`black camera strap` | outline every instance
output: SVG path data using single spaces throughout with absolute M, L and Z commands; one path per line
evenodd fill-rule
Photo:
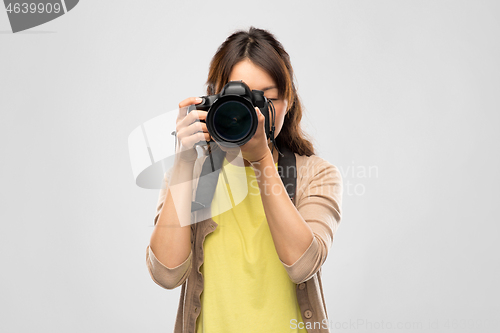
M 209 207 L 212 201 L 218 180 L 220 171 L 222 167 L 226 152 L 220 149 L 214 140 L 206 143 L 209 145 L 209 156 L 205 159 L 200 176 L 197 187 L 195 200 L 192 202 L 191 211 L 192 212 Z
M 286 146 L 281 147 L 282 155 L 278 155 L 278 172 L 291 201 L 295 204 L 294 197 L 295 197 L 296 189 L 297 174 L 296 159 L 294 152 Z
M 279 150 L 276 144 L 275 137 L 275 123 L 276 113 L 275 109 L 274 104 L 272 100 L 268 100 L 268 105 L 272 106 L 269 108 L 268 106 L 268 111 L 270 108 L 272 115 L 272 124 L 269 134 L 265 134 L 269 137 L 272 143 L 271 155 L 273 151 L 275 147 L 279 155 L 279 157 L 284 157 L 283 153 Z M 268 128 L 267 120 L 266 123 L 266 128 Z M 266 120 L 268 119 L 271 117 L 266 117 Z
M 220 171 L 221 170 L 226 153 L 218 147 L 214 141 L 210 141 L 210 151 L 209 155 L 204 162 L 197 187 L 195 200 L 192 202 L 191 211 L 192 212 L 209 207 L 211 204 L 215 193 Z M 281 149 L 283 154 L 278 156 L 278 172 L 290 199 L 294 203 L 294 198 L 296 190 L 296 181 L 297 175 L 296 160 L 294 152 L 284 145 Z

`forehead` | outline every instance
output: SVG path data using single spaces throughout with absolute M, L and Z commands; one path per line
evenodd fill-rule
M 275 82 L 262 68 L 257 66 L 247 59 L 245 59 L 233 66 L 229 79 L 230 81 L 241 80 L 247 84 L 251 90 L 255 89 L 260 90 L 273 86 L 275 86 Z M 275 88 L 270 91 L 276 90 Z

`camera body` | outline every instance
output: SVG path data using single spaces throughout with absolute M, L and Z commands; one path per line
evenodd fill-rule
M 269 104 L 269 100 L 264 96 L 264 92 L 259 90 L 252 90 L 242 81 L 229 81 L 223 88 L 220 93 L 216 95 L 202 96 L 203 102 L 194 106 L 196 110 L 208 111 L 206 121 L 208 131 L 214 141 L 223 146 L 230 147 L 241 146 L 248 142 L 256 132 L 258 124 L 258 117 L 255 107 L 258 107 L 261 112 L 265 117 L 265 126 L 267 139 L 274 135 L 270 129 Z

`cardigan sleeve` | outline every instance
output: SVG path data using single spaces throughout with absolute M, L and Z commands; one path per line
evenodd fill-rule
M 188 257 L 184 262 L 177 266 L 173 268 L 169 268 L 162 264 L 156 257 L 148 244 L 146 255 L 146 259 L 148 270 L 153 281 L 160 286 L 166 289 L 173 289 L 181 285 L 186 280 L 190 273 L 192 265 L 192 249 Z
M 192 265 L 192 249 L 187 259 L 182 263 L 176 267 L 170 268 L 161 263 L 154 254 L 149 244 L 146 250 L 146 264 L 151 277 L 154 282 L 165 289 L 173 289 L 181 285 L 186 280 L 190 273 Z M 163 207 L 164 202 L 168 189 L 168 178 L 171 174 L 171 170 L 166 173 L 164 179 L 166 187 L 161 189 L 160 192 L 157 205 L 156 214 L 154 218 L 154 226 L 157 222 Z
M 300 214 L 313 231 L 313 239 L 310 245 L 300 258 L 290 266 L 280 260 L 284 266 L 290 278 L 293 282 L 298 284 L 309 280 L 321 267 L 327 258 L 328 252 L 332 245 L 335 234 L 341 221 L 341 208 L 343 187 L 341 174 L 336 166 L 319 157 L 313 155 L 306 164 L 304 170 L 298 170 L 304 172 L 302 186 L 297 189 L 296 198 L 296 208 Z

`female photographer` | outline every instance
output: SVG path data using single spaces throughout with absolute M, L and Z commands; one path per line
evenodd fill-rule
M 279 41 L 269 32 L 251 27 L 248 31 L 238 31 L 227 38 L 211 61 L 207 85 L 207 95 L 217 95 L 228 82 L 242 80 L 252 90 L 261 90 L 274 106 L 275 141 L 277 150 L 266 136 L 266 117 L 255 107 L 259 125 L 255 134 L 248 142 L 237 148 L 218 147 L 226 153 L 208 217 L 192 221 L 191 206 L 202 167 L 207 156 L 200 159 L 194 145 L 212 140 L 206 125 L 207 111 L 196 110 L 186 113 L 186 107 L 202 102 L 199 98 L 191 97 L 180 102 L 176 130 L 179 148 L 174 165 L 165 176 L 166 188 L 160 191 L 154 230 L 146 254 L 147 266 L 153 280 L 163 288 L 170 289 L 182 286 L 174 332 L 218 333 L 227 332 L 330 332 L 327 311 L 321 281 L 321 268 L 326 259 L 341 218 L 342 182 L 340 173 L 335 166 L 315 155 L 313 146 L 301 129 L 302 108 L 293 80 L 294 76 L 289 57 Z M 296 161 L 296 193 L 291 201 L 277 170 L 279 155 L 278 149 L 292 151 Z M 231 209 L 222 209 L 224 200 L 236 197 L 239 189 L 234 186 L 236 177 L 242 171 L 246 194 L 241 202 L 230 201 Z M 237 155 L 244 157 L 238 162 Z

